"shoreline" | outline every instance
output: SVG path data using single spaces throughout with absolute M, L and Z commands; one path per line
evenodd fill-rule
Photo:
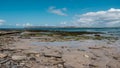
M 25 32 L 21 32 L 23 33 L 12 34 L 0 36 L 0 44 L 1 42 L 0 51 L 0 67 L 6 68 L 7 67 L 18 67 L 23 68 L 21 67 L 28 68 L 68 68 L 119 68 L 120 66 L 120 42 L 119 44 L 120 39 L 120 38 L 119 38 L 112 36 L 103 36 L 99 34 L 95 34 L 91 35 L 92 34 L 86 35 L 73 35 L 68 33 L 66 34 L 52 34 L 47 32 L 43 33 Z M 35 43 L 38 42 L 38 44 L 36 45 L 30 43 Z M 44 44 L 41 44 L 42 43 Z M 76 46 L 78 47 L 75 47 Z

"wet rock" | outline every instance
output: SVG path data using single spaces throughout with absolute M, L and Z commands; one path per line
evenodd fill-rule
M 96 34 L 93 36 L 100 37 L 102 35 Z
M 102 48 L 108 49 L 112 47 L 102 46 L 95 46 L 93 47 L 89 47 L 89 49 L 104 49 Z
M 66 50 L 69 52 L 71 52 L 71 50 L 69 49 Z
M 93 64 L 89 64 L 89 66 L 90 68 L 97 67 L 99 66 Z
M 8 58 L 1 60 L 0 59 L 0 64 L 3 64 L 10 61 L 10 59 L 6 59 Z
M 69 65 L 65 65 L 65 67 L 63 68 L 74 68 L 74 67 Z
M 35 61 L 36 61 L 36 58 L 32 57 L 28 60 Z
M 62 58 L 62 55 L 54 54 L 44 54 L 45 57 L 53 57 L 58 58 Z
M 91 57 L 91 60 L 97 60 L 97 58 Z
M 117 53 L 112 55 L 113 59 L 118 60 L 120 60 L 120 53 Z
M 77 49 L 77 51 L 85 51 L 87 50 L 81 49 Z
M 120 57 L 113 56 L 113 59 L 118 60 L 119 58 Z
M 4 45 L 0 43 L 0 46 L 2 46 Z
M 4 48 L 0 51 L 7 51 L 11 52 L 12 51 L 16 51 L 16 49 Z
M 12 60 L 24 60 L 28 57 L 24 56 L 14 55 L 13 57 L 12 55 Z
M 101 47 L 89 47 L 89 49 L 101 49 Z
M 69 47 L 66 46 L 61 46 L 62 49 L 67 48 Z

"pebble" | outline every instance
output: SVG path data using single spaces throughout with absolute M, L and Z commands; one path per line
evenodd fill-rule
M 84 55 L 84 57 L 89 58 L 89 56 L 88 55 Z

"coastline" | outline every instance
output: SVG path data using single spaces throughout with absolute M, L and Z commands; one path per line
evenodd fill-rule
M 29 67 L 30 68 L 68 68 L 118 68 L 120 67 L 119 62 L 120 64 L 120 42 L 119 44 L 120 38 L 112 36 L 113 35 L 108 36 L 110 35 L 105 36 L 100 34 L 83 34 L 79 35 L 75 34 L 71 34 L 67 33 L 63 34 L 56 33 L 50 34 L 53 32 L 40 32 L 42 33 L 36 32 L 28 32 L 30 31 L 26 32 L 12 34 L 0 36 L 1 41 L 2 45 L 0 47 L 0 60 L 1 66 L 5 67 L 7 66 L 12 67 L 16 67 L 20 66 L 25 68 Z M 33 43 L 37 43 L 38 44 L 33 44 Z M 1 63 L 4 61 L 7 62 Z M 6 60 L 8 61 L 5 60 L 8 59 L 10 60 Z M 13 64 L 10 64 L 11 63 Z

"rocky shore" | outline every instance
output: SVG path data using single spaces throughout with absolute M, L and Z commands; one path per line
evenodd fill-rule
M 111 36 L 103 36 L 99 34 L 92 34 L 88 35 L 84 34 L 85 35 L 75 34 L 77 35 L 69 34 L 54 34 L 43 32 L 39 33 L 27 32 L 22 32 L 22 33 L 2 35 L 0 37 L 0 68 L 120 68 L 120 42 L 119 38 Z M 59 42 L 64 42 L 68 41 L 72 43 L 72 41 L 78 41 L 78 43 L 77 44 L 73 44 L 73 46 L 69 46 L 69 44 L 61 44 L 63 45 L 58 44 L 56 44 L 60 46 L 50 46 L 49 43 Z M 36 45 L 30 44 L 33 42 L 45 42 L 47 43 L 47 45 L 40 44 Z M 77 45 L 80 45 L 76 47 L 73 47 Z M 84 44 L 81 44 L 82 43 Z

